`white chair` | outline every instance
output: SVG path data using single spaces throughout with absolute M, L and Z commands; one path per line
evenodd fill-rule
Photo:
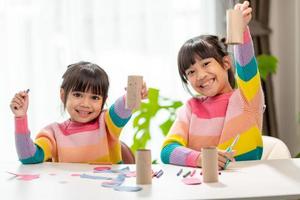
M 274 137 L 268 136 L 262 136 L 263 142 L 263 154 L 261 159 L 263 160 L 280 159 L 286 159 L 291 158 L 291 155 L 289 150 L 285 143 L 279 139 Z

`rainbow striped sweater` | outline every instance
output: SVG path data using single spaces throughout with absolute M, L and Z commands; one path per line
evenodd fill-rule
M 52 123 L 41 130 L 38 134 L 34 142 L 30 137 L 30 132 L 28 128 L 26 116 L 15 118 L 15 139 L 17 152 L 20 160 L 23 164 L 27 164 L 38 163 L 46 161 L 61 162 L 84 163 L 96 162 L 103 163 L 110 163 L 114 164 L 118 163 L 122 163 L 121 150 L 121 146 L 119 136 L 122 129 L 131 117 L 132 111 L 125 109 L 125 97 L 120 97 L 108 110 L 104 110 L 95 121 L 83 124 L 74 122 L 68 120 L 62 123 Z
M 238 87 L 232 92 L 212 97 L 198 98 L 193 98 L 187 101 L 185 105 L 178 110 L 177 117 L 169 132 L 163 144 L 161 155 L 161 159 L 163 163 L 195 167 L 199 166 L 197 162 L 202 147 L 215 146 L 224 151 L 233 141 L 236 136 L 241 135 L 234 148 L 236 151 L 235 158 L 237 161 L 246 160 L 256 160 L 261 158 L 263 147 L 261 134 L 264 100 L 263 92 L 261 86 L 260 77 L 257 64 L 254 53 L 253 44 L 248 27 L 244 34 L 244 43 L 240 45 L 236 45 L 234 49 L 236 72 L 236 80 Z

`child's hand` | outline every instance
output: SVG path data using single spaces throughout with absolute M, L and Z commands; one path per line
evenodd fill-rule
M 16 118 L 17 117 L 25 116 L 27 112 L 29 102 L 28 93 L 25 91 L 20 91 L 19 93 L 15 94 L 15 95 L 11 101 L 10 107 L 12 111 Z
M 234 162 L 235 160 L 233 156 L 234 156 L 235 152 L 236 151 L 228 152 L 227 152 L 223 150 L 218 150 L 218 169 L 220 170 L 224 169 L 225 164 L 228 158 L 231 162 Z M 202 160 L 201 155 L 200 155 L 197 160 L 198 166 L 198 167 L 202 167 Z
M 225 164 L 228 159 L 232 162 L 234 162 L 235 161 L 234 156 L 236 151 L 227 152 L 227 151 L 222 150 L 218 150 L 218 166 L 219 170 L 225 169 L 224 168 Z
M 243 4 L 239 3 L 235 5 L 234 9 L 236 10 L 240 10 L 242 12 L 244 23 L 244 31 L 251 20 L 252 16 L 252 9 L 253 8 L 249 7 L 249 3 L 248 1 L 244 1 Z
M 143 82 L 143 84 L 141 92 L 141 99 L 146 99 L 148 96 L 148 90 L 145 82 Z

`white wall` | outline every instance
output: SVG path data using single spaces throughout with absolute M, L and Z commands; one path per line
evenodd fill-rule
M 271 52 L 279 59 L 279 64 L 277 74 L 273 77 L 275 96 L 275 103 L 277 114 L 279 132 L 279 136 L 288 146 L 292 154 L 295 155 L 300 152 L 300 124 L 299 120 L 300 104 L 300 69 L 299 71 L 300 63 L 300 16 L 299 12 L 300 8 L 300 1 L 296 0 L 280 1 L 282 0 L 271 0 L 271 7 L 270 24 L 273 31 L 271 38 Z

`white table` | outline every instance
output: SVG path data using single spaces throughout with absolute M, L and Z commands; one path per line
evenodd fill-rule
M 85 200 L 100 199 L 116 199 L 120 200 L 127 199 L 250 199 L 254 198 L 265 199 L 300 199 L 300 159 L 291 159 L 287 160 L 279 160 L 257 161 L 239 162 L 230 164 L 228 170 L 222 172 L 217 183 L 194 185 L 186 185 L 180 180 L 183 178 L 175 175 L 182 168 L 184 173 L 193 168 L 186 168 L 170 165 L 153 165 L 154 172 L 163 168 L 164 174 L 159 179 L 153 178 L 152 185 L 144 186 L 142 191 L 136 192 L 119 192 L 109 188 L 105 188 L 100 185 L 104 181 L 98 180 L 83 179 L 79 177 L 70 176 L 74 173 L 87 173 L 92 174 L 92 170 L 96 165 L 80 164 L 54 163 L 47 163 L 32 165 L 22 165 L 19 163 L 0 163 L 0 185 L 1 199 L 29 200 L 52 199 L 50 200 L 70 199 L 74 200 L 79 199 Z M 5 171 L 30 174 L 40 174 L 40 178 L 30 181 L 20 181 L 10 175 Z M 135 178 L 126 178 L 124 185 L 135 185 Z M 125 165 L 114 165 L 113 168 L 123 168 Z M 200 177 L 200 169 L 197 169 L 196 176 Z M 135 170 L 135 165 L 129 165 L 131 170 Z

